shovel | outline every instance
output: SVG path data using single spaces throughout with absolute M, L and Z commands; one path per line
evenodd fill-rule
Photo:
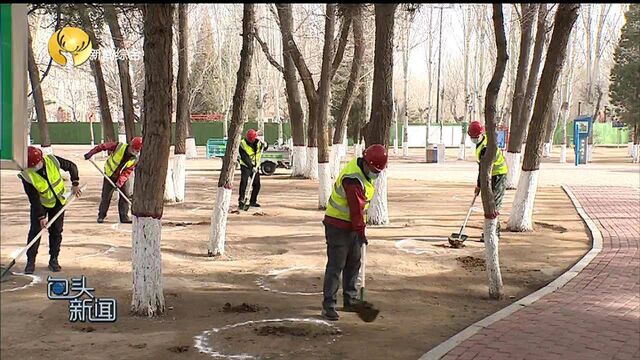
M 104 172 L 92 159 L 89 159 L 89 160 L 103 176 L 104 178 L 108 180 L 111 185 L 119 192 L 120 196 L 121 196 L 128 202 L 130 206 L 132 205 L 130 200 L 129 199 L 113 182 Z
M 10 273 L 10 269 L 15 265 L 17 260 L 21 258 L 42 236 L 47 229 L 58 219 L 65 210 L 76 198 L 75 196 L 69 194 L 69 199 L 63 207 L 54 215 L 34 238 L 14 257 L 7 268 L 3 270 L 2 274 L 0 276 L 0 283 L 8 279 L 8 274 Z M 86 184 L 79 189 L 83 192 L 86 187 Z
M 251 178 L 250 177 L 250 182 L 246 188 L 242 204 L 242 208 L 240 210 L 248 211 L 250 207 L 249 200 L 249 196 L 252 190 L 253 182 L 257 173 L 259 170 L 256 168 L 254 168 L 254 171 Z
M 469 236 L 464 234 L 464 230 L 471 213 L 474 204 L 477 197 L 477 193 L 473 199 L 459 233 L 452 233 L 448 238 L 450 245 L 454 248 L 460 248 L 464 246 L 464 242 Z
M 373 322 L 377 317 L 380 311 L 380 310 L 375 308 L 371 303 L 365 301 L 366 258 L 366 251 L 367 245 L 363 243 L 362 248 L 362 282 L 360 290 L 360 301 L 353 306 L 354 310 L 358 314 L 359 318 L 366 322 Z

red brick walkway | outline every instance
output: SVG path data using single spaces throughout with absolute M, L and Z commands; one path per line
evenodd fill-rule
M 615 188 L 571 187 L 572 191 L 585 211 L 601 232 L 603 241 L 602 250 L 578 275 L 561 288 L 530 305 L 483 329 L 447 353 L 442 359 L 450 360 L 455 359 L 578 359 L 582 360 L 625 359 L 640 359 L 640 194 L 636 188 Z

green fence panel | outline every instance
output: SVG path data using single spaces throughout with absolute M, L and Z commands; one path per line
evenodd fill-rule
M 594 136 L 594 143 L 599 144 L 607 145 L 626 144 L 628 141 L 629 131 L 628 127 L 620 128 L 614 128 L 611 123 L 595 123 L 593 128 Z M 569 144 L 573 143 L 573 121 L 567 123 L 567 143 Z M 554 134 L 553 144 L 561 144 L 562 138 L 562 129 L 560 125 Z

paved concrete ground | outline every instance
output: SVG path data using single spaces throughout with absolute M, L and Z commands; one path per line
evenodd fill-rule
M 637 188 L 611 187 L 571 187 L 572 191 L 588 216 L 595 223 L 602 235 L 602 251 L 578 275 L 557 291 L 542 298 L 533 304 L 483 329 L 447 353 L 442 359 L 582 359 L 640 359 L 640 193 Z

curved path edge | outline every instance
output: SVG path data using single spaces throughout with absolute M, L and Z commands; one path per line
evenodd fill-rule
M 568 186 L 562 184 L 562 188 L 571 200 L 579 215 L 588 227 L 592 240 L 591 249 L 572 267 L 546 286 L 473 324 L 433 348 L 419 358 L 419 360 L 438 360 L 464 341 L 468 339 L 484 328 L 504 318 L 533 303 L 546 295 L 552 293 L 563 286 L 576 276 L 599 254 L 602 249 L 603 240 L 602 235 L 593 220 L 587 215 L 582 206 Z

